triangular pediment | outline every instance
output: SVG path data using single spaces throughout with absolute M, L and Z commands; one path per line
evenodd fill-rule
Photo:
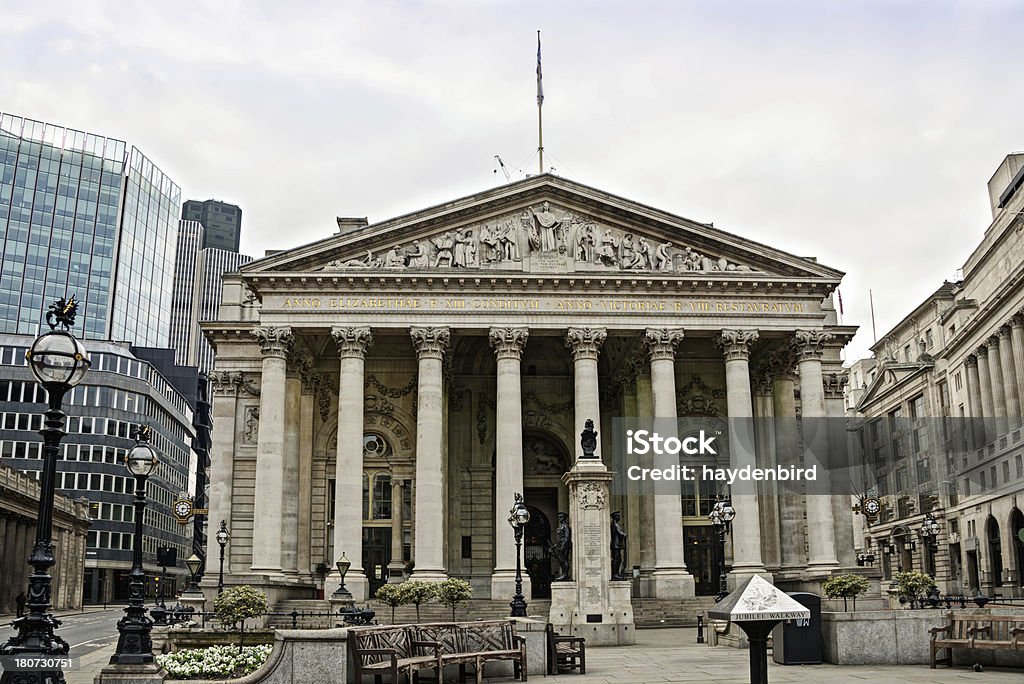
M 692 276 L 733 274 L 769 277 L 824 279 L 837 282 L 843 274 L 809 259 L 798 257 L 691 220 L 677 216 L 565 179 L 545 174 L 375 224 L 349 228 L 323 240 L 267 257 L 242 267 L 243 274 L 314 272 L 365 274 L 369 272 L 408 273 L 462 272 L 467 273 L 574 274 L 601 276 L 672 275 Z

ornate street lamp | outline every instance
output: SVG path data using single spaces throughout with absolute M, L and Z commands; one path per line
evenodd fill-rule
M 219 528 L 215 536 L 220 548 L 219 562 L 220 560 L 218 582 L 218 595 L 223 592 L 224 584 L 224 570 L 225 548 L 230 538 L 230 534 L 226 524 L 226 520 L 222 520 Z
M 190 574 L 190 584 L 185 593 L 190 594 L 197 594 L 201 593 L 199 589 L 197 579 L 199 570 L 202 564 L 202 560 L 194 553 L 185 562 Z
M 929 513 L 925 513 L 921 531 L 921 535 L 925 544 L 929 559 L 929 568 L 933 577 L 936 573 L 935 564 L 935 555 L 938 549 L 938 537 L 941 529 L 938 521 Z
M 159 463 L 155 449 L 149 445 L 150 426 L 138 426 L 133 433 L 137 443 L 126 455 L 126 466 L 135 478 L 134 524 L 133 563 L 130 574 L 129 602 L 124 615 L 117 624 L 119 638 L 115 652 L 110 661 L 110 665 L 141 665 L 155 662 L 150 634 L 153 622 L 147 614 L 144 604 L 145 574 L 142 561 L 143 522 L 146 505 L 146 480 L 154 471 Z
M 348 571 L 351 566 L 351 561 L 345 555 L 344 550 L 341 557 L 336 563 L 340 576 L 340 582 L 338 587 L 333 594 L 333 601 L 341 600 L 351 604 L 355 603 L 352 595 L 345 585 L 345 578 Z
M 715 528 L 716 534 L 716 550 L 719 556 L 720 567 L 718 602 L 728 594 L 727 574 L 725 568 L 725 538 L 730 526 L 736 515 L 735 509 L 731 506 L 731 502 L 725 499 L 719 498 L 708 515 L 709 520 Z
M 516 551 L 515 595 L 510 603 L 512 617 L 527 617 L 527 604 L 522 592 L 522 576 L 521 549 L 524 530 L 530 519 L 530 514 L 523 500 L 522 494 L 516 492 L 514 503 L 510 510 L 508 521 L 514 532 Z
M 69 654 L 69 645 L 53 632 L 61 623 L 50 613 L 52 588 L 49 570 L 55 563 L 52 542 L 52 530 L 56 465 L 60 442 L 64 434 L 65 414 L 62 410 L 62 401 L 67 392 L 82 381 L 91 365 L 86 349 L 70 332 L 77 312 L 78 304 L 73 297 L 68 300 L 58 299 L 47 311 L 46 320 L 51 330 L 35 339 L 26 357 L 32 373 L 47 391 L 48 407 L 44 415 L 44 426 L 40 431 L 43 441 L 43 465 L 35 542 L 28 561 L 33 568 L 27 592 L 27 613 L 12 623 L 18 633 L 0 647 L 0 656 L 50 659 Z M 6 668 L 0 680 L 3 684 L 62 684 L 65 680 L 61 667 L 55 666 L 40 670 L 15 672 Z

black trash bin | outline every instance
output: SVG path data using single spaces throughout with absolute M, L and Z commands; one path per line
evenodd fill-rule
M 822 663 L 823 642 L 821 624 L 821 597 L 810 593 L 796 592 L 787 594 L 810 611 L 810 617 L 806 619 L 797 619 L 781 623 L 773 629 L 773 659 L 775 663 L 790 665 Z

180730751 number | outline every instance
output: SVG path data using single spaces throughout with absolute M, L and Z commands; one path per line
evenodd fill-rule
M 0 668 L 7 672 L 33 672 L 58 670 L 65 671 L 77 669 L 77 659 L 66 656 L 4 655 L 0 657 Z

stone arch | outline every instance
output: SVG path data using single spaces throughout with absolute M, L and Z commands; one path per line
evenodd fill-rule
M 386 405 L 387 411 L 372 410 L 377 406 L 370 400 L 377 397 L 367 395 L 367 408 L 364 412 L 364 432 L 371 431 L 380 433 L 390 443 L 397 460 L 411 461 L 415 452 L 415 429 L 416 421 L 413 415 L 401 407 L 390 403 Z M 335 457 L 336 451 L 338 415 L 335 411 L 321 426 L 314 437 L 313 449 L 314 457 L 325 457 L 329 460 Z
M 523 440 L 523 469 L 525 477 L 540 475 L 556 475 L 560 477 L 572 467 L 574 460 L 572 453 L 567 449 L 564 437 L 552 429 L 530 427 L 524 429 Z

